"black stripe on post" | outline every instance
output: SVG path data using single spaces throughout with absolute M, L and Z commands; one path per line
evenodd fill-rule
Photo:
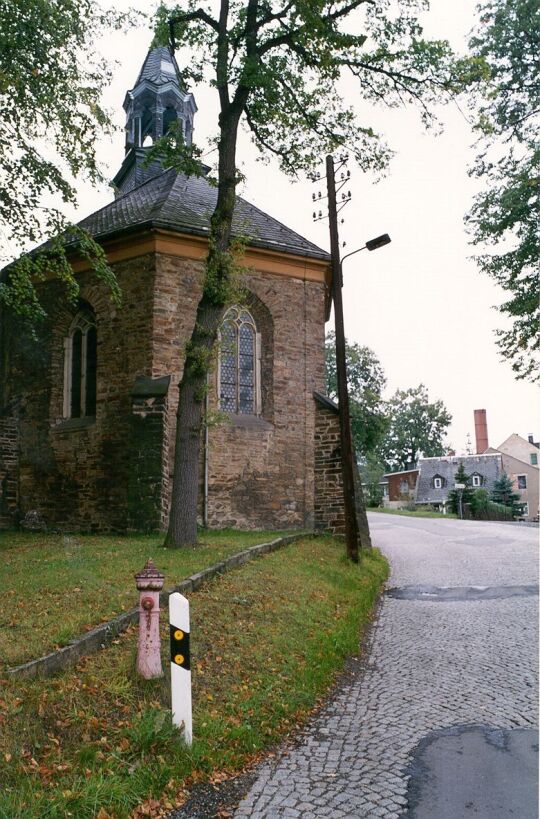
M 171 662 L 189 671 L 190 669 L 190 633 L 182 630 L 170 623 L 170 646 Z

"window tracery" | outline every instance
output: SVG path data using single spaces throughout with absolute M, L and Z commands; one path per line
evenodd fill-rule
M 219 332 L 219 375 L 218 392 L 220 410 L 234 414 L 258 414 L 260 410 L 260 339 L 253 317 L 247 309 L 234 305 L 225 314 Z

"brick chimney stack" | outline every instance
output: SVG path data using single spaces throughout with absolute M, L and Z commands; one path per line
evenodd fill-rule
M 478 409 L 474 411 L 475 434 L 476 442 L 476 454 L 482 454 L 489 448 L 486 415 L 486 409 Z

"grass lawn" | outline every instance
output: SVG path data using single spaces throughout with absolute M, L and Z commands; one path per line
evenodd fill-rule
M 374 601 L 389 570 L 385 559 L 375 550 L 365 557 L 360 567 L 345 561 L 343 542 L 327 537 L 299 541 L 213 581 L 190 596 L 192 624 L 192 662 L 194 717 L 194 744 L 187 750 L 170 723 L 167 624 L 162 622 L 165 677 L 145 683 L 134 675 L 137 630 L 133 627 L 105 650 L 82 661 L 75 669 L 48 680 L 3 680 L 0 704 L 0 815 L 4 819 L 91 819 L 120 819 L 160 815 L 182 801 L 192 784 L 208 779 L 218 781 L 246 766 L 303 722 L 339 672 L 347 655 L 358 653 L 358 630 L 369 621 Z
M 40 656 L 68 643 L 70 639 L 136 605 L 138 600 L 134 577 L 143 567 L 148 557 L 152 557 L 156 565 L 166 576 L 165 587 L 170 587 L 191 574 L 209 566 L 244 548 L 280 536 L 275 532 L 241 532 L 234 530 L 201 532 L 199 548 L 175 550 L 163 548 L 163 534 L 131 536 L 74 536 L 11 532 L 0 532 L 0 560 L 2 564 L 2 591 L 9 603 L 0 610 L 0 669 Z
M 457 515 L 453 513 L 448 513 L 444 514 L 435 510 L 421 509 L 412 511 L 404 509 L 398 509 L 382 508 L 380 507 L 374 508 L 369 507 L 368 512 L 375 512 L 385 514 L 406 516 L 428 518 L 449 518 L 458 519 Z

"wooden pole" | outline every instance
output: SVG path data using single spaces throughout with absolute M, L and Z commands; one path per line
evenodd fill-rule
M 334 305 L 336 366 L 340 427 L 342 478 L 344 503 L 346 547 L 347 557 L 354 562 L 359 562 L 359 530 L 356 510 L 353 457 L 348 389 L 347 384 L 346 357 L 342 295 L 342 277 L 341 272 L 335 184 L 334 161 L 329 154 L 326 158 L 326 172 L 328 199 L 332 274 L 332 292 Z

